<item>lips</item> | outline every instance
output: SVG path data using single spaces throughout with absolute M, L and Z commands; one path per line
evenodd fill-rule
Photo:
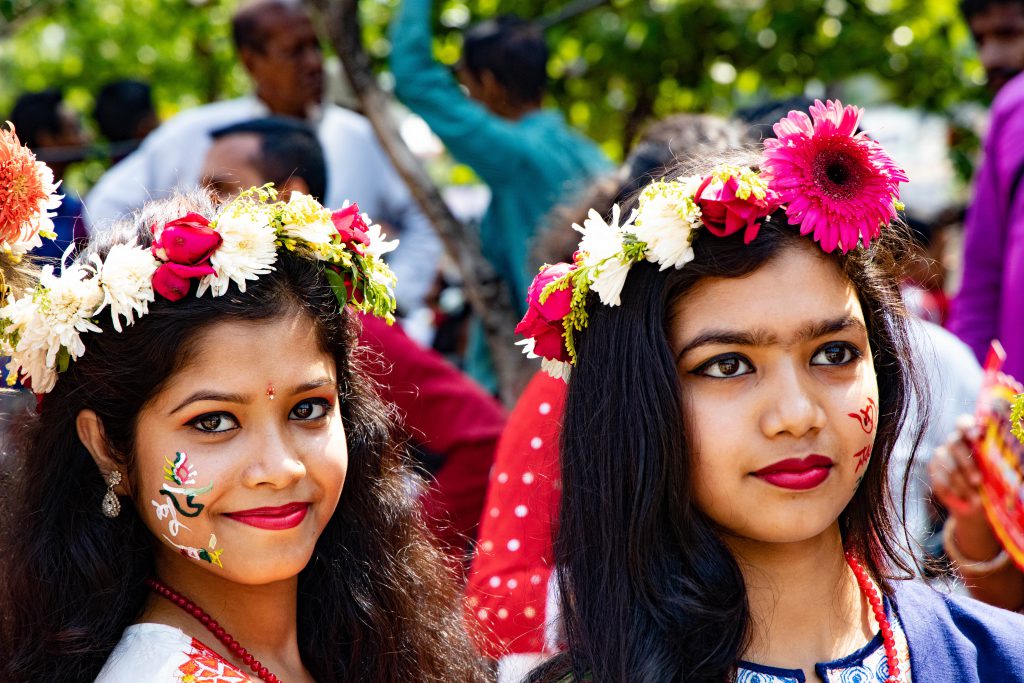
M 229 518 L 247 525 L 266 530 L 286 530 L 298 526 L 304 519 L 308 512 L 310 506 L 309 502 L 294 502 L 276 507 L 265 507 L 246 510 L 224 514 Z
M 752 473 L 756 477 L 772 485 L 789 490 L 809 490 L 815 488 L 827 479 L 834 464 L 833 460 L 825 456 L 813 454 L 803 458 L 792 458 L 779 461 Z

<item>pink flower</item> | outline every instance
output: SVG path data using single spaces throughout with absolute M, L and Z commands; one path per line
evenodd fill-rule
M 792 111 L 773 127 L 778 138 L 765 140 L 764 175 L 786 208 L 789 224 L 800 225 L 801 234 L 811 233 L 827 253 L 838 247 L 845 253 L 860 241 L 866 247 L 880 235 L 881 227 L 895 217 L 900 183 L 908 180 L 905 173 L 879 144 L 856 130 L 863 110 L 853 106 L 844 106 L 837 100 L 824 103 L 816 100 L 810 108 L 811 118 L 802 112 Z
M 332 213 L 331 218 L 343 242 L 349 245 L 355 250 L 362 253 L 364 247 L 369 246 L 371 242 L 368 233 L 368 227 L 362 217 L 357 204 L 352 204 Z
M 162 263 L 154 273 L 152 283 L 155 291 L 171 301 L 177 301 L 188 294 L 191 279 L 217 274 L 210 262 L 210 258 L 223 241 L 222 236 L 210 227 L 210 221 L 198 213 L 191 212 L 182 217 L 166 223 L 153 243 L 152 252 Z M 156 235 L 155 225 L 153 230 Z
M 763 187 L 753 188 L 747 179 L 742 180 L 732 173 L 723 181 L 719 174 L 712 173 L 705 178 L 695 193 L 695 202 L 701 211 L 701 218 L 705 226 L 715 235 L 724 237 L 744 229 L 744 243 L 749 244 L 757 235 L 760 225 L 759 221 L 779 207 L 774 192 L 766 191 Z
M 213 267 L 208 264 L 196 266 L 183 265 L 171 262 L 165 262 L 158 267 L 153 276 L 152 283 L 154 290 L 170 301 L 177 301 L 185 297 L 190 289 L 191 279 L 198 278 L 216 273 Z
M 551 291 L 544 301 L 540 300 L 545 287 L 552 282 L 576 270 L 577 266 L 564 263 L 544 267 L 534 279 L 528 291 L 527 299 L 528 307 L 527 313 L 515 329 L 515 333 L 534 339 L 533 353 L 544 358 L 568 362 L 570 357 L 563 338 L 564 330 L 562 321 L 571 310 L 572 287 Z
M 160 260 L 185 265 L 199 265 L 207 262 L 212 254 L 221 244 L 223 240 L 220 234 L 211 228 L 209 220 L 197 213 L 191 212 L 182 217 L 166 223 L 153 244 L 153 252 Z

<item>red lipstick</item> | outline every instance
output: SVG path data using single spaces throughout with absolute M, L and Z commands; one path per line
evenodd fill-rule
M 229 513 L 224 515 L 234 520 L 257 528 L 271 530 L 284 530 L 296 527 L 303 521 L 311 505 L 307 502 L 295 502 L 276 507 L 264 507 Z
M 777 487 L 793 490 L 809 490 L 815 488 L 827 479 L 834 464 L 834 460 L 821 455 L 813 454 L 803 458 L 792 458 L 779 461 L 751 474 Z

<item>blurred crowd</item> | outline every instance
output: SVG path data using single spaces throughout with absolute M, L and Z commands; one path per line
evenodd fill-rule
M 242 4 L 232 19 L 235 52 L 253 82 L 249 96 L 197 106 L 160 122 L 149 84 L 129 79 L 111 82 L 96 93 L 89 127 L 57 90 L 23 93 L 6 117 L 22 140 L 62 179 L 93 143 L 85 129 L 99 131 L 111 166 L 83 198 L 66 189 L 55 223 L 58 238 L 35 253 L 56 263 L 120 217 L 176 190 L 204 186 L 226 199 L 251 186 L 272 182 L 282 196 L 301 191 L 335 208 L 351 199 L 401 245 L 388 257 L 397 277 L 398 325 L 391 327 L 366 317 L 361 340 L 378 355 L 375 371 L 380 390 L 405 419 L 410 456 L 429 485 L 423 499 L 424 511 L 465 582 L 466 615 L 488 635 L 481 646 L 509 678 L 558 647 L 559 634 L 544 626 L 553 604 L 551 540 L 560 498 L 558 433 L 566 386 L 538 371 L 512 406 L 502 406 L 484 331 L 461 293 L 459 271 L 383 147 L 368 119 L 326 99 L 323 43 L 304 5 L 286 0 L 256 0 Z M 999 339 L 1006 351 L 1005 372 L 1024 379 L 1024 94 L 1024 3 L 1020 0 L 964 0 L 961 5 L 994 96 L 969 203 L 907 200 L 904 218 L 914 248 L 904 256 L 903 297 L 914 322 L 914 343 L 927 371 L 916 400 L 930 424 L 922 443 L 899 443 L 891 488 L 908 493 L 904 519 L 911 541 L 908 548 L 926 578 L 939 579 L 952 568 L 961 589 L 1005 609 L 1024 611 L 1024 575 L 1010 562 L 992 564 L 1002 551 L 975 492 L 978 473 L 970 455 L 972 425 L 961 416 L 973 414 L 990 340 Z M 573 229 L 592 209 L 605 216 L 678 160 L 754 145 L 775 134 L 769 125 L 791 109 L 805 110 L 811 101 L 802 96 L 750 106 L 727 117 L 684 112 L 651 121 L 619 166 L 546 103 L 548 51 L 540 28 L 519 18 L 499 17 L 474 26 L 463 35 L 462 58 L 452 70 L 432 56 L 432 0 L 404 0 L 391 29 L 394 95 L 425 123 L 455 160 L 472 168 L 489 197 L 484 210 L 469 218 L 485 257 L 509 292 L 508 306 L 518 317 L 526 312 L 527 287 L 540 264 L 570 259 L 580 236 Z M 916 130 L 908 126 L 883 132 L 905 137 L 904 146 L 914 155 Z M 4 398 L 9 411 L 31 408 L 26 389 L 18 400 Z

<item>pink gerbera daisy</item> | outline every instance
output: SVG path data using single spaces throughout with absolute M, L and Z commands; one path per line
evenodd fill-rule
M 785 206 L 790 225 L 800 224 L 801 235 L 811 233 L 827 253 L 838 247 L 845 253 L 861 241 L 866 248 L 880 234 L 881 226 L 890 222 L 896 215 L 900 183 L 908 180 L 905 173 L 877 142 L 856 131 L 863 110 L 854 106 L 844 106 L 837 99 L 823 103 L 818 99 L 810 108 L 811 118 L 802 112 L 793 111 L 773 126 L 778 139 L 765 139 L 764 175 Z

